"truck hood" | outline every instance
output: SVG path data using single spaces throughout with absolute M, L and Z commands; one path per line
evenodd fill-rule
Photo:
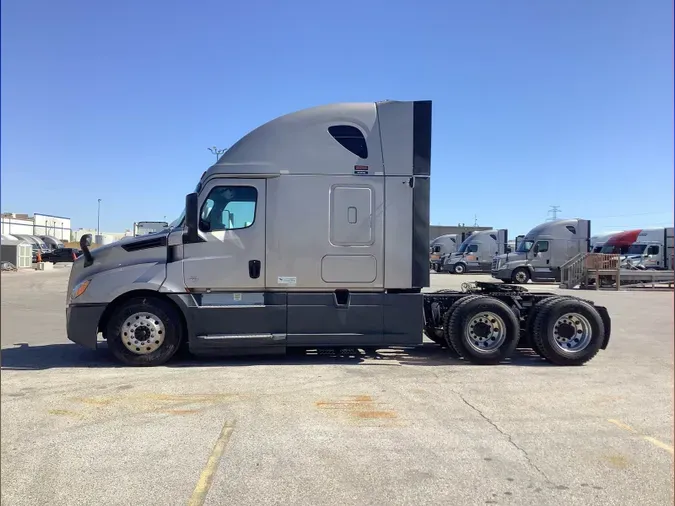
M 493 259 L 493 261 L 496 260 L 500 264 L 504 264 L 508 262 L 517 261 L 523 261 L 527 259 L 527 254 L 519 252 L 512 252 L 512 253 L 496 255 Z
M 106 271 L 127 272 L 143 265 L 147 268 L 161 264 L 165 266 L 167 258 L 167 240 L 169 231 L 134 237 L 128 237 L 112 243 L 90 250 L 93 258 L 93 263 L 87 267 L 84 267 L 85 261 L 84 255 L 79 256 L 73 263 L 70 274 L 68 286 L 68 294 L 70 294 L 73 287 L 81 281 L 92 278 L 99 273 Z

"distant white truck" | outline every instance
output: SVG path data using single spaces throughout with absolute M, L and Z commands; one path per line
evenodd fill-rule
M 607 254 L 619 254 L 623 263 L 629 264 L 633 267 L 649 269 L 673 269 L 674 257 L 674 227 L 668 227 L 629 230 L 615 234 L 608 238 L 599 252 Z
M 474 232 L 465 239 L 456 252 L 447 255 L 442 258 L 441 271 L 456 274 L 463 274 L 467 272 L 490 272 L 493 258 L 495 256 L 509 251 L 508 242 L 508 229 L 500 229 L 498 230 L 486 230 Z
M 168 222 L 162 221 L 141 221 L 139 222 L 135 222 L 133 228 L 133 236 L 140 236 L 160 232 L 169 228 Z

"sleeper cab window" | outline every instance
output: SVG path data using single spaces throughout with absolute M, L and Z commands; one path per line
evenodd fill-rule
M 368 151 L 365 137 L 359 129 L 353 126 L 347 125 L 336 125 L 328 128 L 329 133 L 339 144 L 352 153 L 362 159 L 368 159 Z
M 200 211 L 200 230 L 207 232 L 244 229 L 252 226 L 255 220 L 258 193 L 256 188 L 251 186 L 216 186 L 211 190 Z

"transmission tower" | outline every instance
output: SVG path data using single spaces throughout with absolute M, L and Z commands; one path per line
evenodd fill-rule
M 551 205 L 549 210 L 548 213 L 550 216 L 547 221 L 556 220 L 559 212 L 561 211 L 560 206 L 555 205 Z

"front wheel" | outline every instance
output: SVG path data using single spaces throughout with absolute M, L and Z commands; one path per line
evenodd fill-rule
M 164 364 L 179 350 L 182 334 L 182 327 L 179 315 L 173 306 L 167 302 L 160 299 L 149 297 L 139 297 L 131 299 L 116 309 L 109 320 L 106 331 L 106 337 L 109 349 L 115 357 L 126 365 L 139 366 L 154 366 Z
M 527 284 L 530 279 L 530 274 L 528 269 L 522 268 L 518 268 L 513 273 L 511 278 L 514 283 L 521 284 Z
M 456 263 L 452 268 L 452 272 L 455 274 L 464 274 L 466 271 L 466 267 L 465 265 L 461 263 Z

